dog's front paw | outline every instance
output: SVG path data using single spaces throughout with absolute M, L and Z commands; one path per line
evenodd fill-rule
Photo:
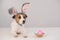
M 14 35 L 14 37 L 18 37 L 18 35 Z
M 27 38 L 27 36 L 24 36 L 24 38 Z

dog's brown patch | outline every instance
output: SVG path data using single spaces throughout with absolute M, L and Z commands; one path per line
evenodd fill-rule
M 18 23 L 21 18 L 21 14 L 18 15 L 18 13 L 15 18 L 16 22 Z

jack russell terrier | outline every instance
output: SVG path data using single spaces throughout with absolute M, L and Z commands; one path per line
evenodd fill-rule
M 25 30 L 24 26 L 27 16 L 25 13 L 29 7 L 30 5 L 30 3 L 25 3 L 22 5 L 21 12 L 19 14 L 16 9 L 13 7 L 8 9 L 9 13 L 9 14 L 13 15 L 12 19 L 13 17 L 13 22 L 11 24 L 11 32 L 14 37 L 19 37 L 17 36 L 21 35 L 25 38 L 27 38 L 26 30 Z

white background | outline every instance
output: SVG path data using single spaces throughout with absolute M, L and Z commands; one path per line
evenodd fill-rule
M 25 13 L 29 16 L 28 17 L 26 24 L 26 27 L 60 27 L 60 0 L 0 0 L 0 27 L 10 27 L 11 19 L 12 21 L 10 14 L 9 16 L 8 10 L 9 8 L 15 6 L 13 7 L 17 7 L 18 11 L 22 12 L 19 10 L 21 9 L 21 5 L 26 2 L 30 2 L 31 4 L 31 5 L 27 12 Z

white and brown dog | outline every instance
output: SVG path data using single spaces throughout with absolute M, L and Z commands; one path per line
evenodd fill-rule
M 12 19 L 13 17 L 13 22 L 11 24 L 11 29 L 12 27 L 11 31 L 13 35 L 13 36 L 18 37 L 20 35 L 21 35 L 26 38 L 27 36 L 26 31 L 24 27 L 24 26 L 27 16 L 25 13 L 28 8 L 30 4 L 31 3 L 24 3 L 22 6 L 21 11 L 23 12 L 19 13 L 18 13 L 16 9 L 13 7 L 8 10 L 10 14 L 14 14 L 13 15 Z

